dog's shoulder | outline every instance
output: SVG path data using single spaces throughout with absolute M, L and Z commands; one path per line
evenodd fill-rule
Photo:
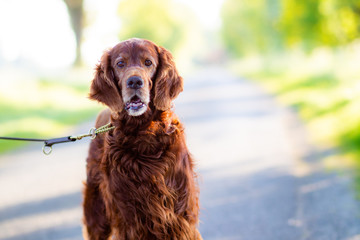
M 111 121 L 111 113 L 110 109 L 106 108 L 108 109 L 105 109 L 98 114 L 95 124 L 95 128 L 98 128 L 107 124 Z

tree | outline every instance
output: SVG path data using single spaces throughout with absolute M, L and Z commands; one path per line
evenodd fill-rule
M 174 51 L 185 38 L 185 27 L 184 23 L 179 16 L 179 8 L 183 6 L 176 5 L 172 1 L 166 0 L 139 0 L 135 1 L 131 0 L 122 0 L 119 6 L 119 14 L 122 21 L 122 27 L 119 36 L 121 40 L 134 37 L 149 39 L 158 44 L 167 48 L 170 50 Z
M 318 0 L 306 0 L 302 1 L 288 0 L 281 0 L 282 8 L 282 13 L 279 19 L 279 25 L 282 36 L 287 47 L 292 47 L 296 45 L 301 44 L 303 48 L 309 49 L 313 46 L 318 44 L 318 37 L 323 28 L 321 16 L 318 6 Z
M 360 3 L 356 0 L 308 0 L 304 1 L 290 0 L 282 0 L 283 11 L 280 21 L 280 28 L 283 33 L 286 42 L 289 46 L 300 45 L 306 49 L 311 51 L 313 49 L 320 46 L 325 46 L 334 47 L 347 44 L 359 37 L 359 21 L 358 19 L 360 15 L 356 16 Z
M 240 56 L 260 52 L 265 53 L 269 53 L 278 49 L 282 45 L 281 40 L 277 26 L 277 21 L 280 11 L 280 7 L 278 2 L 270 0 L 244 0 L 240 1 L 234 0 L 226 0 L 223 6 L 221 14 L 222 20 L 222 25 L 221 34 L 224 42 L 230 53 L 235 56 Z
M 222 13 L 222 36 L 225 44 L 230 52 L 237 56 L 253 53 L 270 53 L 274 51 L 296 47 L 301 47 L 309 52 L 316 48 L 321 46 L 336 47 L 348 44 L 360 37 L 360 0 L 248 0 L 226 0 L 223 6 Z
M 339 13 L 341 18 L 341 22 L 342 26 L 341 26 L 344 30 L 347 37 L 347 41 L 349 42 L 360 37 L 360 1 L 358 0 L 337 0 L 339 4 L 341 9 Z
M 67 7 L 71 22 L 71 25 L 75 35 L 76 43 L 76 58 L 74 62 L 74 65 L 80 65 L 82 60 L 81 53 L 81 47 L 83 28 L 83 17 L 84 13 L 83 6 L 83 0 L 64 0 L 65 3 Z

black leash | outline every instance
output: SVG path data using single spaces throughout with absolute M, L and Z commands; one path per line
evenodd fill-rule
M 46 139 L 41 139 L 27 138 L 23 138 L 7 137 L 0 137 L 0 139 L 7 140 L 12 140 L 27 141 L 31 141 L 40 142 L 44 142 L 48 140 Z
M 52 151 L 52 146 L 55 144 L 70 142 L 76 141 L 77 139 L 70 136 L 66 136 L 68 137 L 55 138 L 49 139 L 42 139 L 28 138 L 24 138 L 6 137 L 0 137 L 0 139 L 5 140 L 27 141 L 40 142 L 44 142 L 43 151 L 44 154 L 49 155 Z
M 89 137 L 92 139 L 96 138 L 97 134 L 102 133 L 104 133 L 111 130 L 115 128 L 114 126 L 110 127 L 111 123 L 109 123 L 103 126 L 102 126 L 97 129 L 92 127 L 89 131 L 89 133 L 76 136 L 69 136 L 57 138 L 46 139 L 26 138 L 5 137 L 0 137 L 0 140 L 8 140 L 25 141 L 44 142 L 43 148 L 42 149 L 44 154 L 49 155 L 52 151 L 52 146 L 55 144 L 70 142 L 73 142 L 77 140 L 80 140 L 85 137 Z

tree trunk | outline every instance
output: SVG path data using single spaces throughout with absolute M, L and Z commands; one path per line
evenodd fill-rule
M 64 0 L 65 3 L 67 7 L 71 22 L 71 25 L 75 35 L 76 43 L 76 57 L 74 62 L 74 66 L 78 66 L 81 65 L 82 61 L 81 50 L 82 37 L 83 23 L 83 0 Z

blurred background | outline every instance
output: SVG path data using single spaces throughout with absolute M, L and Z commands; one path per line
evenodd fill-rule
M 212 1 L 198 0 L 153 0 L 139 0 L 136 4 L 126 0 L 108 0 L 103 3 L 93 0 L 35 0 L 30 2 L 23 0 L 5 0 L 0 2 L 0 110 L 0 135 L 19 136 L 51 136 L 60 133 L 69 125 L 76 124 L 94 116 L 98 110 L 95 104 L 85 99 L 95 66 L 104 50 L 130 37 L 147 38 L 167 48 L 173 52 L 181 72 L 185 75 L 200 66 L 215 64 L 229 67 L 237 74 L 262 83 L 271 92 L 277 95 L 282 102 L 295 108 L 308 124 L 316 139 L 328 144 L 340 145 L 349 156 L 359 154 L 360 132 L 359 124 L 360 58 L 360 0 L 307 1 L 281 0 L 272 1 L 266 0 L 216 0 Z M 10 142 L 0 144 L 0 152 L 8 150 L 20 143 Z
M 173 52 L 180 73 L 186 77 L 202 69 L 220 68 L 256 84 L 275 97 L 277 103 L 296 112 L 305 125 L 312 143 L 320 147 L 336 149 L 336 155 L 326 156 L 322 160 L 326 166 L 337 169 L 348 167 L 354 170 L 356 194 L 360 197 L 360 179 L 357 175 L 360 160 L 360 0 L 203 0 L 104 0 L 1 0 L 0 5 L 0 136 L 29 137 L 39 137 L 44 138 L 60 136 L 85 122 L 92 121 L 102 107 L 86 98 L 95 68 L 104 50 L 123 40 L 134 37 L 149 39 Z M 9 154 L 21 150 L 25 143 L 21 142 L 1 141 L 0 154 Z

